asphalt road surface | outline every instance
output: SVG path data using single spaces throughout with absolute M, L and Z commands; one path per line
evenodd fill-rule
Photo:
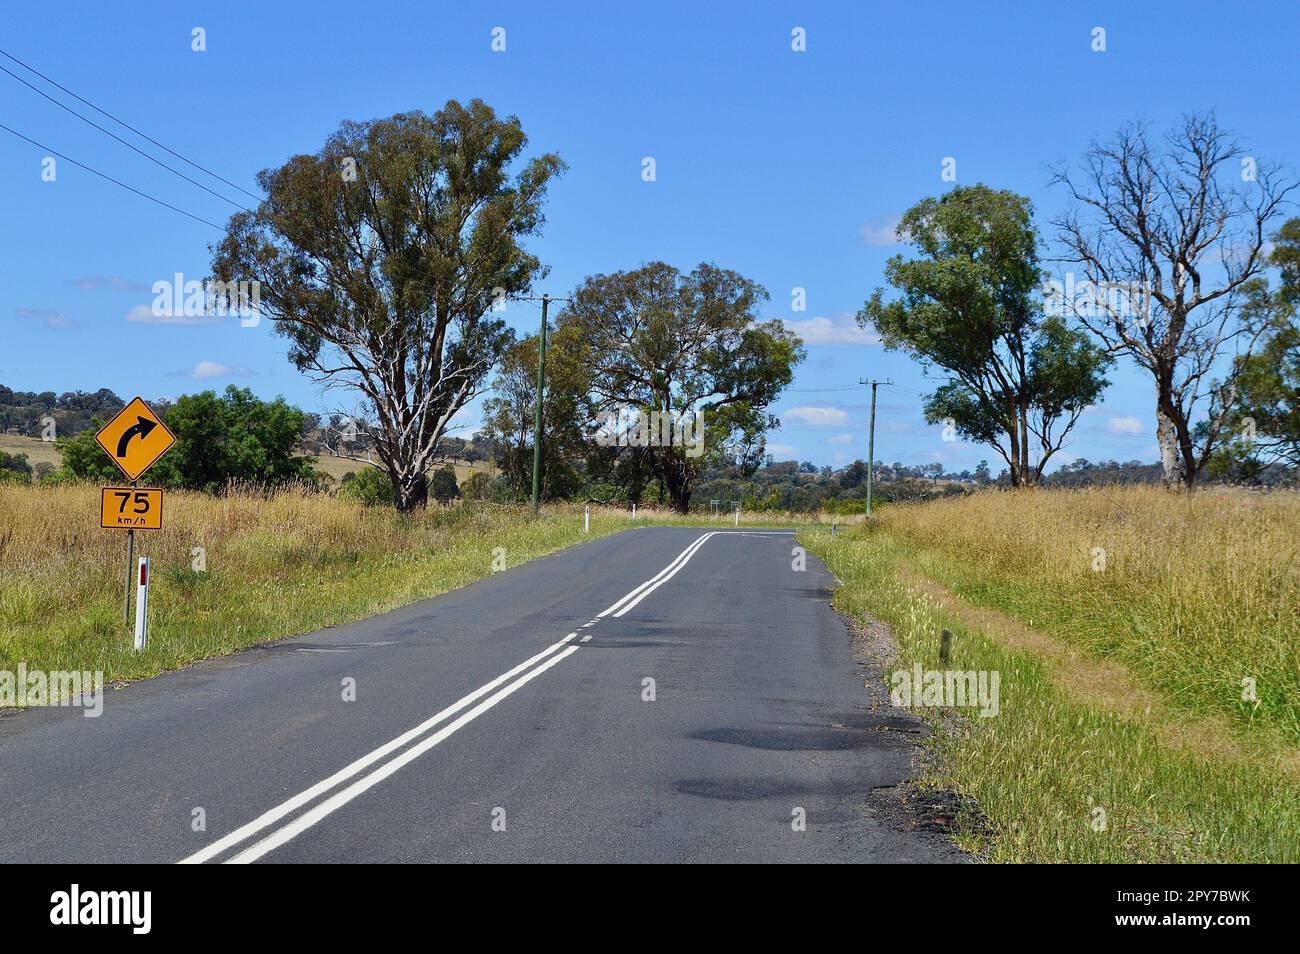
M 106 693 L 102 717 L 86 719 L 78 708 L 33 709 L 0 715 L 0 860 L 59 862 L 918 862 L 958 860 L 943 837 L 883 823 L 867 807 L 869 792 L 907 777 L 914 741 L 897 713 L 871 709 L 846 625 L 828 603 L 833 578 L 811 553 L 804 572 L 793 571 L 791 533 L 644 527 L 589 542 L 377 618 L 259 647 Z

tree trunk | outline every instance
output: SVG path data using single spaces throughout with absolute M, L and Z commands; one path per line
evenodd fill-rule
M 1009 447 L 1008 462 L 1010 481 L 1013 488 L 1019 488 L 1023 483 L 1021 441 L 1021 436 L 1019 424 L 1019 415 L 1015 404 L 1012 401 L 1009 405 L 1009 427 L 1007 427 L 1007 435 L 1009 439 Z
M 691 485 L 689 479 L 680 471 L 676 461 L 671 459 L 664 460 L 663 475 L 663 481 L 673 508 L 677 513 L 685 515 L 688 511 L 691 492 Z
M 1186 478 L 1184 464 L 1178 445 L 1176 426 L 1171 416 L 1158 406 L 1156 411 L 1157 423 L 1157 434 L 1162 472 L 1162 481 L 1166 489 L 1179 489 L 1184 486 Z
M 427 477 L 423 472 L 404 481 L 395 483 L 395 500 L 396 508 L 399 512 L 408 513 L 426 506 L 428 498 L 428 482 Z
M 1162 471 L 1162 482 L 1166 489 L 1182 489 L 1188 485 L 1188 462 L 1184 457 L 1180 444 L 1178 420 L 1181 415 L 1173 400 L 1170 373 L 1157 368 L 1157 406 L 1156 411 L 1157 435 Z
M 1184 467 L 1183 474 L 1184 484 L 1187 490 L 1193 490 L 1200 476 L 1200 471 L 1188 421 L 1185 415 L 1177 410 L 1174 417 L 1175 431 Z

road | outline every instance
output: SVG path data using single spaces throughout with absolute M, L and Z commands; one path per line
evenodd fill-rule
M 871 711 L 850 634 L 828 600 L 834 579 L 811 553 L 804 572 L 792 570 L 792 534 L 661 527 L 629 529 L 493 575 L 469 587 L 368 620 L 258 647 L 108 692 L 99 719 L 72 708 L 31 709 L 0 716 L 0 860 L 62 862 L 922 862 L 958 860 L 942 836 L 886 827 L 866 807 L 869 791 L 906 778 L 915 741 L 897 712 Z

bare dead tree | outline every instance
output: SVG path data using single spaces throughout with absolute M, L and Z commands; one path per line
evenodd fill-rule
M 1064 185 L 1075 199 L 1072 209 L 1053 221 L 1064 253 L 1060 260 L 1080 264 L 1092 289 L 1128 289 L 1127 295 L 1095 294 L 1089 307 L 1071 311 L 1113 354 L 1129 356 L 1153 376 L 1156 395 L 1157 436 L 1165 486 L 1193 488 L 1214 450 L 1224 441 L 1227 416 L 1235 395 L 1234 357 L 1249 353 L 1259 332 L 1242 314 L 1243 295 L 1267 265 L 1267 235 L 1296 185 L 1277 165 L 1255 158 L 1209 114 L 1185 116 L 1181 124 L 1154 143 L 1147 124 L 1126 125 L 1110 142 L 1093 142 L 1077 176 L 1064 166 L 1054 170 L 1053 183 Z

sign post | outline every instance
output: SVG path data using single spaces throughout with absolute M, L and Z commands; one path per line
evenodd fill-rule
M 124 620 L 129 622 L 132 580 L 137 578 L 136 650 L 144 649 L 144 617 L 147 604 L 147 557 L 141 557 L 137 568 L 134 553 L 135 529 L 162 529 L 163 490 L 156 488 L 138 488 L 137 481 L 177 440 L 159 416 L 140 398 L 136 397 L 130 402 L 96 434 L 96 441 L 131 482 L 131 487 L 105 487 L 101 493 L 101 527 L 109 529 L 126 529 L 127 574 L 124 601 Z
M 130 616 L 131 593 L 134 562 L 134 529 L 129 529 L 127 533 L 127 568 L 124 607 L 124 622 L 129 624 Z

